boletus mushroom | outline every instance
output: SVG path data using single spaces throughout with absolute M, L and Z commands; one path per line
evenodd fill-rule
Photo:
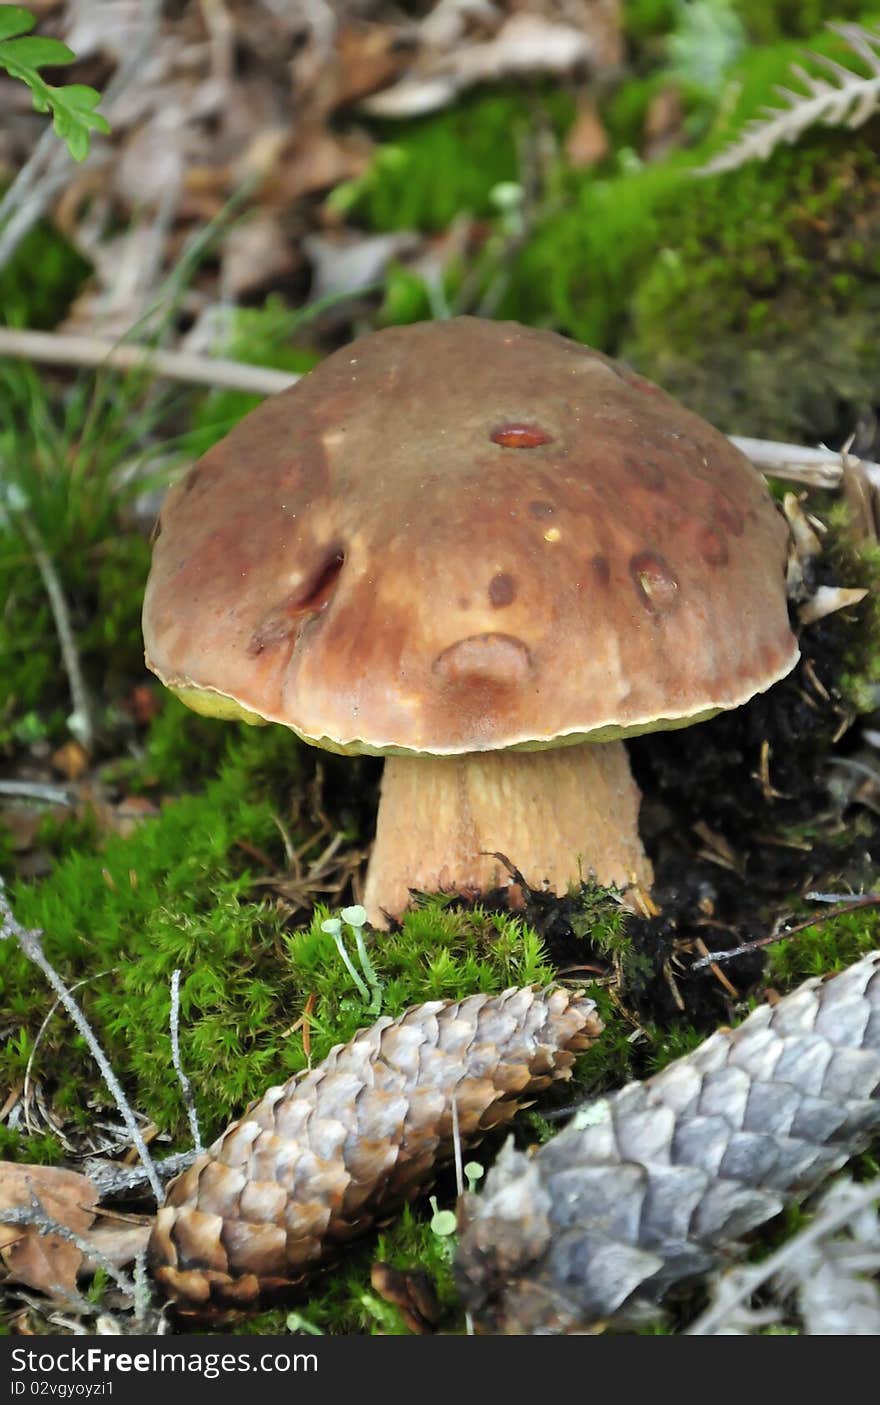
M 147 664 L 188 705 L 208 715 L 283 724 L 317 748 L 386 756 L 376 839 L 366 881 L 365 906 L 377 926 L 407 907 L 411 889 L 474 894 L 510 881 L 505 854 L 531 885 L 561 892 L 591 871 L 602 884 L 651 886 L 652 872 L 638 833 L 639 796 L 621 739 L 648 731 L 686 726 L 741 704 L 790 672 L 799 653 L 787 616 L 784 579 L 787 531 L 760 475 L 723 435 L 627 367 L 557 334 L 508 323 L 460 318 L 379 331 L 338 350 L 295 386 L 264 402 L 201 459 L 166 497 L 143 609 Z

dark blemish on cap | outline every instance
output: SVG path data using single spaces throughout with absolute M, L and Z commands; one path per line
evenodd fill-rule
M 345 559 L 341 549 L 333 549 L 324 559 L 309 581 L 264 615 L 254 631 L 248 645 L 248 654 L 259 655 L 268 647 L 275 646 L 298 635 L 304 624 L 326 608 L 337 584 Z
M 713 518 L 725 530 L 736 536 L 740 536 L 744 529 L 744 519 L 742 513 L 723 495 L 717 493 L 713 505 Z
M 630 560 L 629 567 L 640 601 L 651 614 L 662 614 L 673 610 L 679 604 L 679 584 L 677 578 L 663 556 L 658 553 L 647 551 L 635 554 Z
M 703 527 L 699 533 L 697 543 L 700 555 L 707 565 L 714 567 L 726 565 L 729 559 L 727 544 L 723 536 L 717 531 L 710 527 Z
M 554 515 L 556 510 L 553 504 L 544 500 L 534 500 L 529 503 L 529 511 L 531 515 L 537 518 L 546 518 Z
M 602 586 L 608 586 L 610 579 L 610 565 L 607 557 L 601 554 L 595 554 L 591 559 L 590 563 L 596 582 Z
M 501 608 L 507 606 L 516 598 L 517 588 L 514 578 L 507 573 L 497 573 L 490 582 L 488 589 L 489 600 L 494 608 Z
M 641 457 L 637 458 L 632 455 L 625 455 L 623 461 L 625 467 L 634 479 L 641 485 L 652 491 L 662 491 L 666 485 L 666 475 L 662 467 L 653 459 Z
M 537 447 L 552 442 L 552 436 L 538 425 L 516 422 L 499 425 L 491 433 L 490 437 L 493 443 L 505 448 L 525 449 Z

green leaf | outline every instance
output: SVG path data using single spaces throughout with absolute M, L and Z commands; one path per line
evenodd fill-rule
M 35 111 L 52 114 L 54 130 L 65 141 L 72 157 L 80 162 L 88 155 L 91 131 L 109 132 L 107 120 L 95 110 L 102 97 L 95 89 L 83 84 L 71 84 L 65 87 L 56 87 L 47 83 L 36 70 L 42 67 L 68 64 L 76 58 L 68 46 L 55 39 L 38 36 L 17 37 L 33 27 L 34 17 L 21 7 L 0 5 L 0 68 L 26 84 L 30 90 Z
M 49 65 L 54 66 L 70 64 L 76 58 L 68 46 L 55 39 L 36 36 L 6 40 L 0 47 L 0 61 L 6 66 L 9 62 L 20 66 L 35 69 Z
M 35 17 L 22 7 L 0 5 L 0 41 L 25 33 L 32 29 L 35 22 Z

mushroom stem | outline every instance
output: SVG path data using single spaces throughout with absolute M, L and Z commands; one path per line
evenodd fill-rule
M 402 913 L 410 901 L 410 889 L 428 892 L 449 891 L 472 896 L 512 882 L 511 875 L 495 854 L 503 853 L 536 890 L 546 884 L 558 894 L 592 873 L 601 884 L 650 886 L 654 875 L 638 834 L 639 795 L 622 741 L 582 744 L 542 751 L 494 751 L 442 757 L 388 757 L 385 765 L 374 849 L 368 870 L 364 902 L 370 921 L 379 928 Z

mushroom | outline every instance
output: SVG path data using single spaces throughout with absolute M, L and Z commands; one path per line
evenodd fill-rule
M 298 384 L 261 404 L 170 491 L 161 514 L 143 612 L 147 664 L 192 707 L 209 715 L 283 724 L 317 748 L 386 756 L 376 837 L 363 900 L 375 925 L 403 912 L 412 889 L 476 894 L 510 880 L 506 855 L 531 885 L 560 891 L 592 872 L 601 884 L 650 888 L 653 872 L 638 835 L 639 799 L 622 738 L 689 725 L 741 704 L 788 674 L 799 656 L 787 615 L 784 581 L 787 529 L 760 475 L 723 435 L 630 369 L 557 334 L 508 323 L 460 318 L 380 330 L 334 353 Z

